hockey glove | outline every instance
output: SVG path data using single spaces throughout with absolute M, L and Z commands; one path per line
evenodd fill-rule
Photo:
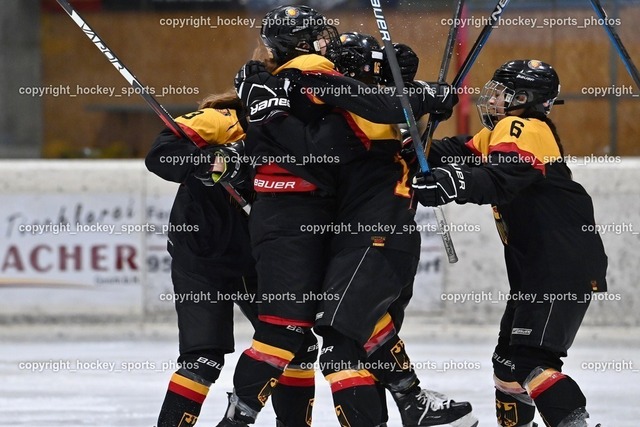
M 227 183 L 231 184 L 234 188 L 242 188 L 248 177 L 248 171 L 243 161 L 242 157 L 244 153 L 244 141 L 240 141 L 232 143 L 218 146 L 207 147 L 204 150 L 210 161 L 200 165 L 194 174 L 194 176 L 202 181 L 205 186 L 212 186 L 219 182 Z
M 242 82 L 237 90 L 238 95 L 249 111 L 248 123 L 253 124 L 264 124 L 277 117 L 288 115 L 290 108 L 288 93 L 290 89 L 290 81 L 273 76 L 267 72 L 260 72 L 247 78 Z
M 408 46 L 404 44 L 394 43 L 394 48 L 402 77 L 404 83 L 410 82 L 414 79 L 418 69 L 419 63 L 419 59 L 414 51 Z M 394 83 L 393 75 L 388 60 L 388 59 L 383 46 L 383 59 L 381 75 L 381 83 L 385 85 L 393 85 Z
M 261 72 L 267 72 L 264 63 L 254 60 L 250 60 L 238 71 L 234 79 L 234 86 L 237 92 L 241 85 L 247 78 L 252 76 Z
M 464 165 L 451 164 L 432 169 L 431 174 L 427 175 L 417 174 L 412 181 L 412 187 L 415 191 L 416 196 L 419 202 L 425 206 L 440 206 L 455 201 L 462 203 L 466 202 L 469 191 L 469 178 L 471 173 L 468 166 Z
M 406 89 L 409 95 L 415 94 L 420 95 L 424 98 L 431 97 L 434 101 L 431 110 L 431 116 L 441 122 L 446 120 L 452 116 L 453 108 L 458 102 L 458 97 L 453 87 L 446 83 L 436 82 L 438 83 L 416 80 L 406 85 Z

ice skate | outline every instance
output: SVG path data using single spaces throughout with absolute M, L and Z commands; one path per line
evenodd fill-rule
M 437 392 L 421 389 L 417 387 L 408 393 L 392 393 L 401 414 L 402 423 L 404 427 L 432 426 L 441 427 L 477 427 L 478 421 L 472 413 L 472 405 L 468 402 L 456 402 Z
M 587 421 L 589 415 L 585 408 L 583 407 L 577 409 L 568 416 L 560 423 L 558 427 L 588 427 L 592 424 Z M 597 427 L 601 427 L 600 422 L 594 426 Z

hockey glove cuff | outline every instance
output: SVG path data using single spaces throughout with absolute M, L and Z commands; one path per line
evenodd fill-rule
M 237 92 L 238 92 L 240 86 L 247 78 L 252 76 L 261 72 L 267 72 L 264 63 L 254 60 L 250 60 L 238 71 L 234 79 L 234 86 Z

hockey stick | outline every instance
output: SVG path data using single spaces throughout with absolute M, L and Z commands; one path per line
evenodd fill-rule
M 498 0 L 496 6 L 490 16 L 489 23 L 484 26 L 480 34 L 476 40 L 460 69 L 452 81 L 452 86 L 455 88 L 459 88 L 462 82 L 466 77 L 471 68 L 489 37 L 494 27 L 498 22 L 503 12 L 510 0 Z
M 640 75 L 630 56 L 617 33 L 613 28 L 609 22 L 608 17 L 599 0 L 590 0 L 595 11 L 599 18 L 603 21 L 603 25 L 612 43 L 616 49 L 629 74 L 635 82 L 636 86 L 640 89 Z
M 492 12 L 488 23 L 484 26 L 482 30 L 464 61 L 460 69 L 454 78 L 451 85 L 454 89 L 458 89 L 464 80 L 485 44 L 503 12 L 510 0 L 498 0 L 496 6 Z M 438 124 L 437 120 L 430 128 L 429 125 L 423 134 L 422 140 L 424 144 L 426 153 L 428 154 L 435 129 Z
M 164 123 L 175 135 L 193 142 L 161 104 L 156 100 L 131 72 L 127 69 L 116 55 L 111 51 L 97 34 L 82 18 L 67 0 L 57 0 L 58 3 L 85 34 L 106 57 L 109 61 L 141 96 Z M 229 183 L 221 183 L 230 195 L 243 209 L 248 215 L 250 211 L 250 206 L 238 192 Z
M 380 0 L 370 0 L 376 21 L 385 49 L 396 88 L 399 95 L 401 104 L 409 131 L 412 138 L 412 142 L 421 170 L 423 174 L 430 174 L 430 169 L 425 154 L 420 143 L 420 135 L 418 129 L 409 99 L 405 91 L 405 86 L 401 74 L 399 65 L 396 57 L 395 50 L 392 43 L 388 25 L 385 18 L 380 4 Z M 456 263 L 458 259 L 449 231 L 444 227 L 447 223 L 443 211 L 440 207 L 435 207 L 434 212 L 436 217 L 436 221 L 443 241 L 444 248 L 450 263 Z
M 448 36 L 444 51 L 440 69 L 438 76 L 438 82 L 444 82 L 447 75 L 458 32 L 458 23 L 460 19 L 464 5 L 465 0 L 459 0 L 456 8 L 454 14 L 452 25 L 449 30 Z M 422 138 L 427 143 L 423 143 L 425 154 L 427 157 L 428 155 L 435 130 L 439 123 L 439 120 L 430 116 L 427 126 Z
M 454 78 L 452 85 L 452 89 L 458 89 L 466 77 L 471 68 L 489 37 L 492 31 L 510 0 L 498 0 L 496 6 L 490 16 L 490 20 L 483 28 L 458 72 Z M 428 155 L 436 128 L 439 123 L 437 119 L 430 119 L 425 130 L 422 137 L 423 144 L 426 155 Z M 444 53 L 450 57 L 444 63 L 446 56 L 443 59 L 439 77 L 441 81 L 445 77 L 453 47 L 453 42 L 449 39 Z M 459 10 L 457 8 L 455 14 L 459 19 L 462 8 L 460 4 L 463 0 L 458 4 Z M 450 29 L 449 37 L 452 37 L 452 32 L 453 28 Z M 454 27 L 456 22 L 454 16 Z M 447 54 L 447 49 L 451 50 Z

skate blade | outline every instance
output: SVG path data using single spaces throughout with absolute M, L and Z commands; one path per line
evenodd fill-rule
M 471 413 L 470 413 L 450 423 L 442 424 L 437 424 L 429 425 L 429 427 L 477 427 L 480 421 Z M 409 425 L 405 425 L 402 427 L 420 427 L 422 426 Z
M 441 424 L 433 427 L 477 427 L 480 421 L 471 413 L 470 413 L 450 423 L 445 424 Z

